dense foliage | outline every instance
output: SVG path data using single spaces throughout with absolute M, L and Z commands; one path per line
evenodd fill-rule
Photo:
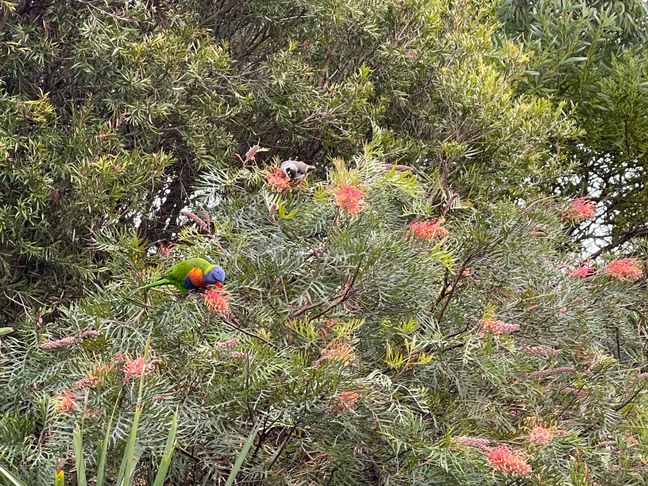
M 56 470 L 71 479 L 80 468 L 78 449 L 85 446 L 87 471 L 99 470 L 97 450 L 108 450 L 107 478 L 118 478 L 124 457 L 150 482 L 170 451 L 166 439 L 177 435 L 169 472 L 171 484 L 218 484 L 236 476 L 240 484 L 642 484 L 648 468 L 646 381 L 647 303 L 644 226 L 643 76 L 645 11 L 639 2 L 614 3 L 437 1 L 122 1 L 0 2 L 0 415 L 0 462 L 29 484 L 52 484 Z M 226 268 L 226 288 L 183 296 L 172 289 L 135 290 L 165 272 L 175 261 L 205 255 Z M 302 184 L 288 184 L 275 167 L 288 156 L 317 165 Z M 612 233 L 611 245 L 584 262 L 581 251 L 593 251 L 590 238 Z M 561 42 L 547 42 L 556 31 L 565 32 Z M 626 134 L 618 132 L 630 110 Z
M 648 127 L 648 62 L 648 6 L 641 0 L 607 1 L 562 0 L 523 1 L 507 0 L 500 5 L 500 16 L 509 37 L 521 40 L 531 55 L 522 90 L 529 93 L 540 94 L 573 103 L 573 115 L 582 131 L 563 145 L 566 157 L 574 162 L 570 176 L 552 182 L 552 186 L 561 194 L 575 197 L 589 194 L 601 203 L 596 220 L 575 232 L 575 236 L 590 246 L 599 247 L 600 253 L 622 246 L 628 249 L 648 236 L 648 191 L 646 185 L 648 166 L 645 134 Z

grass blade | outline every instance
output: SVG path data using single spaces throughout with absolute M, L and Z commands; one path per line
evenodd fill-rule
M 74 430 L 73 435 L 73 444 L 75 456 L 76 472 L 77 482 L 78 486 L 85 486 L 87 485 L 85 469 L 84 453 L 83 448 L 83 440 L 81 427 L 77 424 Z
M 22 482 L 22 481 L 12 474 L 0 464 L 0 475 L 5 477 L 9 482 L 11 485 L 16 486 L 27 486 L 26 484 Z
M 178 413 L 177 410 L 173 417 L 169 431 L 163 455 L 154 481 L 153 486 L 163 486 L 173 455 L 177 428 L 177 421 Z
M 107 453 L 110 437 L 112 430 L 112 425 L 121 395 L 121 389 L 114 404 L 112 413 L 107 425 L 107 428 L 104 439 L 98 450 L 98 458 L 96 480 L 96 486 L 104 486 L 105 478 L 105 470 L 107 457 Z
M 143 387 L 144 383 L 146 361 L 148 357 L 148 353 L 150 346 L 151 334 L 149 333 L 146 343 L 143 355 L 143 368 L 140 376 L 139 383 L 138 393 L 133 420 L 121 464 L 117 482 L 117 486 L 126 486 L 130 485 L 135 469 L 137 461 L 135 451 L 139 424 L 141 416 L 142 408 Z
M 230 473 L 225 486 L 232 486 L 253 444 L 260 427 L 260 422 L 257 423 L 250 433 L 243 447 L 238 455 L 234 465 Z

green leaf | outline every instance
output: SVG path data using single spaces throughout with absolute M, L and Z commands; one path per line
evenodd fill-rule
M 571 64 L 573 63 L 586 61 L 589 58 L 585 57 L 579 56 L 573 56 L 575 57 L 571 57 L 563 61 L 562 64 Z
M 11 333 L 15 330 L 11 327 L 1 327 L 0 330 L 0 336 L 3 336 Z
M 225 486 L 232 486 L 253 444 L 255 438 L 259 430 L 260 426 L 260 422 L 259 421 L 251 431 L 243 447 L 238 455 L 234 465 L 230 473 Z
M 143 371 L 140 376 L 137 400 L 133 420 L 121 464 L 117 482 L 117 486 L 126 486 L 130 485 L 137 464 L 136 453 L 136 448 L 137 434 L 142 411 L 142 407 L 143 387 L 145 374 Z M 150 348 L 151 334 L 149 333 L 146 343 L 143 358 L 145 363 L 148 356 L 148 352 Z
M 173 417 L 169 431 L 163 455 L 154 481 L 153 486 L 163 486 L 173 455 L 177 428 L 177 421 L 178 413 L 177 410 Z
M 77 481 L 78 486 L 86 486 L 87 482 L 86 483 L 85 465 L 83 447 L 83 440 L 81 427 L 77 424 L 74 430 L 73 435 L 73 444 L 75 456 L 76 473 Z
M 11 484 L 15 486 L 27 486 L 25 483 L 20 480 L 6 469 L 0 464 L 0 475 L 4 476 L 10 483 Z
M 121 395 L 121 389 L 117 398 L 110 418 L 108 422 L 103 442 L 99 447 L 98 452 L 98 458 L 96 480 L 96 486 L 103 486 L 105 481 L 105 469 L 107 457 L 107 450 L 112 429 L 112 425 Z

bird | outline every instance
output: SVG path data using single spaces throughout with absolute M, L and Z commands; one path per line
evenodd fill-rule
M 209 285 L 222 286 L 225 280 L 225 273 L 222 267 L 212 263 L 203 258 L 198 257 L 183 260 L 175 264 L 168 273 L 165 274 L 160 278 L 141 287 L 136 290 L 141 290 L 154 287 L 166 285 L 172 285 L 182 293 L 186 293 L 190 290 L 203 288 Z
M 316 167 L 305 163 L 300 161 L 290 159 L 283 162 L 280 167 L 280 171 L 292 182 L 298 182 L 302 180 L 307 174 L 308 170 L 315 169 Z

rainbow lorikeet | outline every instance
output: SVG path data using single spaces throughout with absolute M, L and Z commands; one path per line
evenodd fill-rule
M 203 288 L 209 285 L 221 286 L 224 282 L 225 278 L 225 273 L 222 267 L 214 264 L 203 258 L 190 258 L 179 262 L 174 265 L 169 272 L 162 276 L 161 278 L 139 288 L 139 290 L 165 285 L 172 285 L 182 292 L 185 293 L 192 289 Z

